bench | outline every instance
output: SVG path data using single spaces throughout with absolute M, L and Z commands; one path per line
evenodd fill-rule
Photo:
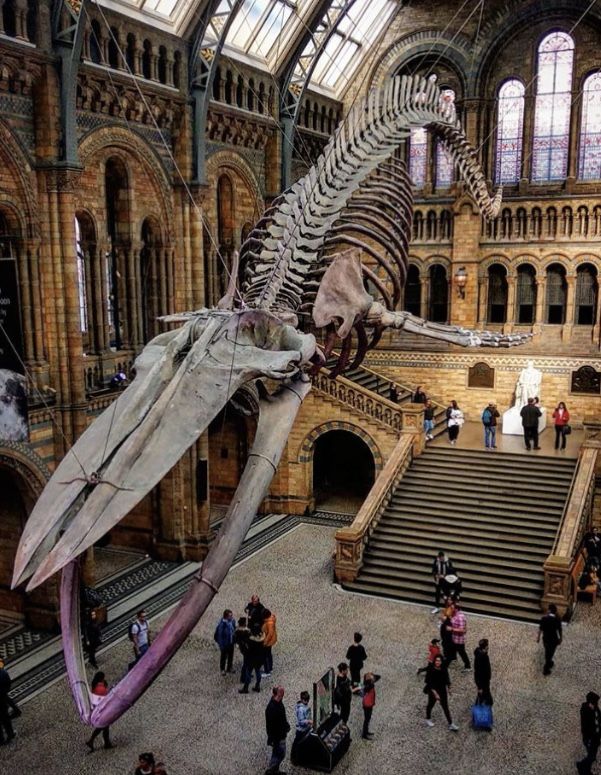
M 581 589 L 578 584 L 579 581 L 586 564 L 586 550 L 581 550 L 578 554 L 571 573 L 572 583 L 573 583 L 574 597 L 577 602 L 580 597 L 586 595 L 591 597 L 591 604 L 595 603 L 598 592 L 598 588 L 596 583 L 590 584 L 586 587 Z

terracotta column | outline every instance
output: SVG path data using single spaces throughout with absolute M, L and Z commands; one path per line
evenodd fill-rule
M 573 275 L 567 275 L 566 280 L 567 286 L 566 303 L 565 322 L 562 328 L 562 342 L 569 342 L 571 338 L 574 323 L 575 305 L 575 295 L 576 277 Z
M 508 290 L 506 323 L 504 327 L 504 333 L 512 333 L 514 329 L 514 324 L 516 309 L 516 293 L 517 279 L 514 273 L 507 275 Z

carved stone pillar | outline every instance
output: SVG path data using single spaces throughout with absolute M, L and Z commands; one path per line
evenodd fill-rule
M 570 341 L 574 324 L 575 302 L 575 296 L 576 278 L 572 275 L 568 275 L 566 279 L 567 286 L 566 303 L 565 322 L 562 328 L 562 340 L 564 343 Z
M 29 262 L 30 276 L 31 298 L 33 317 L 34 351 L 34 358 L 39 363 L 45 360 L 45 352 L 43 335 L 44 329 L 42 313 L 43 308 L 42 304 L 41 287 L 39 269 L 39 242 L 33 240 L 26 243 L 26 248 Z
M 420 317 L 427 320 L 428 314 L 428 298 L 429 278 L 427 273 L 420 276 Z
M 109 62 L 109 40 L 101 28 L 99 45 L 101 57 L 101 64 L 108 66 Z
M 535 315 L 533 329 L 533 333 L 540 334 L 542 329 L 542 326 L 545 322 L 546 292 L 546 277 L 537 277 L 535 281 L 536 285 L 536 300 Z
M 166 59 L 166 85 L 173 87 L 174 85 L 174 59 L 172 53 L 168 51 Z
M 407 403 L 399 405 L 402 417 L 401 433 L 409 433 L 414 435 L 413 448 L 413 456 L 421 454 L 425 447 L 425 435 L 423 432 L 424 410 L 424 404 L 419 404 Z
M 5 34 L 4 22 L 3 17 L 3 9 L 5 1 L 6 0 L 0 0 L 0 34 Z
M 89 29 L 85 29 L 83 37 L 82 58 L 86 61 L 91 61 L 91 52 L 90 43 L 91 35 Z
M 514 274 L 508 274 L 507 279 L 508 286 L 507 307 L 506 323 L 504 327 L 504 333 L 512 333 L 514 329 L 514 325 L 516 310 L 516 299 L 517 279 Z
M 152 51 L 150 57 L 150 80 L 152 81 L 159 82 L 158 71 L 158 55 Z
M 133 64 L 133 69 L 134 75 L 138 76 L 142 76 L 143 70 L 142 66 L 143 50 L 140 46 L 136 44 L 134 51 Z
M 15 18 L 16 38 L 22 40 L 28 41 L 27 26 L 27 0 L 17 0 L 15 4 Z

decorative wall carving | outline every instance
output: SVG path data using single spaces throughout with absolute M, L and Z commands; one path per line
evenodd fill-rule
M 571 379 L 571 392 L 597 395 L 601 395 L 601 373 L 591 366 L 585 365 L 572 372 Z
M 478 362 L 469 368 L 468 373 L 468 387 L 473 388 L 494 388 L 495 372 L 494 368 L 490 367 L 486 362 Z

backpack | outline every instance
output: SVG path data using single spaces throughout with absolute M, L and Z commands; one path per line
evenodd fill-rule
M 128 636 L 129 640 L 133 642 L 134 640 L 134 632 L 133 628 L 138 625 L 137 621 L 135 620 L 131 622 L 130 622 L 128 626 Z M 139 631 L 139 626 L 138 628 L 138 633 Z
M 485 425 L 489 425 L 492 419 L 492 415 L 491 411 L 487 408 L 483 411 L 482 416 L 482 420 Z

